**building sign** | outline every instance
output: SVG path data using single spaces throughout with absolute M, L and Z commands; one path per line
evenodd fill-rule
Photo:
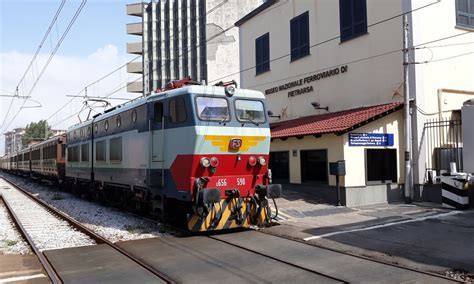
M 349 146 L 393 146 L 394 144 L 394 135 L 389 133 L 349 133 Z
M 273 87 L 265 90 L 265 95 L 269 95 L 273 93 L 292 89 L 297 88 L 296 90 L 292 90 L 288 92 L 288 97 L 291 97 L 311 92 L 313 91 L 313 86 L 303 86 L 305 85 L 322 79 L 341 74 L 347 72 L 348 69 L 347 64 L 339 67 L 318 73 L 286 83 L 282 85 Z

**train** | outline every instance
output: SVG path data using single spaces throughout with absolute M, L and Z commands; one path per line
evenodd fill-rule
M 233 82 L 210 86 L 192 83 L 188 80 L 181 80 L 148 95 L 106 110 L 81 123 L 69 127 L 66 133 L 52 138 L 2 158 L 0 162 L 1 169 L 36 178 L 55 180 L 63 189 L 115 205 L 128 207 L 141 212 L 146 212 L 162 220 L 182 224 L 191 232 L 202 232 L 235 228 L 245 228 L 271 225 L 277 214 L 275 199 L 282 195 L 282 185 L 272 183 L 272 175 L 268 165 L 270 142 L 270 130 L 264 95 L 258 91 L 237 88 L 237 84 Z M 275 207 L 272 213 L 270 203 L 272 199 Z

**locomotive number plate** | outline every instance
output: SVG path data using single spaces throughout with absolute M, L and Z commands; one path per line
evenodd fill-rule
M 231 178 L 218 178 L 211 180 L 209 184 L 212 186 L 213 182 L 215 186 L 215 187 L 224 188 L 228 188 L 239 187 L 244 186 L 248 184 L 247 179 L 246 177 L 233 177 Z

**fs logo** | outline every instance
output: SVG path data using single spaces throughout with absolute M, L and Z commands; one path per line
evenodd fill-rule
M 234 150 L 238 150 L 242 145 L 242 139 L 238 138 L 232 138 L 231 140 L 230 138 L 229 148 Z

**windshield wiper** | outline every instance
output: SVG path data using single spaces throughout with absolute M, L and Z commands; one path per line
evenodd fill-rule
M 251 122 L 252 123 L 257 126 L 259 126 L 259 123 L 254 121 L 255 120 L 253 120 L 249 118 L 240 118 L 240 120 L 245 121 Z
M 225 125 L 225 123 L 229 118 L 229 116 L 226 116 L 222 118 L 219 122 L 219 124 L 220 124 L 224 123 Z

